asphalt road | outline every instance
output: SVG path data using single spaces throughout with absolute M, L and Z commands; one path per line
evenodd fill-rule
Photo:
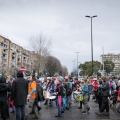
M 98 111 L 98 104 L 93 101 L 95 100 L 91 99 L 90 98 L 89 105 L 91 107 L 91 111 L 90 109 L 89 113 L 85 114 L 81 114 L 82 110 L 81 109 L 77 109 L 79 105 L 80 104 L 73 101 L 72 102 L 71 108 L 70 109 L 65 111 L 66 112 L 61 115 L 63 116 L 58 118 L 54 117 L 57 115 L 57 110 L 55 102 L 54 103 L 53 107 L 51 107 L 48 105 L 44 105 L 44 102 L 42 102 L 41 106 L 42 108 L 39 114 L 39 119 L 37 120 L 59 120 L 57 119 L 61 120 L 59 119 L 64 120 L 78 120 L 82 119 L 86 120 L 85 119 L 89 120 L 87 119 L 92 120 L 105 120 L 109 119 L 114 120 L 120 120 L 120 114 L 118 113 L 116 113 L 116 111 L 112 109 L 110 109 L 110 114 L 109 118 L 108 116 L 99 116 L 94 113 L 97 111 Z M 15 117 L 15 113 L 10 113 L 10 120 L 16 120 Z M 29 115 L 29 116 L 28 120 L 32 120 L 32 115 Z

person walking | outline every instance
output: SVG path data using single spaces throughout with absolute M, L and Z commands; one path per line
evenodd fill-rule
M 37 86 L 36 81 L 36 76 L 34 75 L 32 75 L 32 79 L 30 83 L 29 82 L 28 93 L 28 98 L 27 96 L 28 102 L 28 108 L 26 114 L 25 120 L 28 120 L 28 116 L 31 112 L 32 110 L 35 114 L 36 115 L 31 118 L 35 119 L 38 119 L 39 118 L 38 113 L 38 108 L 36 104 L 36 96 L 37 98 L 36 94 L 36 90 Z
M 93 85 L 93 89 L 95 96 L 95 101 L 93 102 L 98 102 L 98 87 L 99 85 L 97 79 L 98 78 L 94 78 L 94 81 L 92 85 Z
M 107 81 L 105 76 L 102 77 L 103 85 L 99 87 L 103 90 L 101 92 L 102 100 L 102 104 L 100 110 L 101 111 L 96 112 L 97 115 L 102 116 L 102 115 L 109 116 L 110 115 L 109 112 L 109 99 L 108 101 L 109 93 L 109 82 Z M 103 111 L 106 110 L 106 112 Z
M 101 109 L 102 101 L 102 97 L 101 92 L 102 94 L 102 89 L 101 89 L 103 85 L 102 80 L 99 80 L 98 95 L 98 100 L 99 108 L 99 112 Z
M 1 116 L 2 120 L 6 120 L 7 116 L 7 108 L 8 110 L 7 103 L 7 92 L 11 90 L 11 85 L 8 83 L 6 83 L 6 78 L 4 76 L 0 76 L 0 104 L 1 112 Z
M 85 80 L 82 80 L 82 89 L 83 99 L 84 111 L 83 109 L 82 114 L 85 114 L 90 111 L 90 107 L 88 105 L 88 100 L 89 96 L 88 95 L 88 86 L 86 78 Z
M 63 112 L 62 100 L 63 96 L 62 98 L 63 94 L 63 87 L 61 79 L 59 79 L 59 81 L 56 87 L 56 92 L 55 90 L 56 98 L 56 103 L 58 111 L 58 115 L 54 116 L 57 117 L 61 117 L 61 116 Z
M 11 98 L 14 102 L 16 110 L 16 120 L 24 120 L 25 118 L 25 107 L 27 99 L 28 89 L 28 81 L 27 80 L 23 78 L 23 73 L 20 71 L 18 71 L 17 75 L 17 79 L 15 80 L 14 81 L 12 85 Z

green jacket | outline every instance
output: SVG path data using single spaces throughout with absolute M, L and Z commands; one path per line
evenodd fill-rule
M 88 95 L 88 84 L 86 82 L 82 87 L 82 94 L 84 95 Z

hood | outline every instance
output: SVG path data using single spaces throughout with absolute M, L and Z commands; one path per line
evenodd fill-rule
M 7 84 L 5 83 L 0 83 L 0 92 L 5 90 L 7 86 Z
M 6 78 L 4 76 L 0 76 L 0 83 L 6 83 Z
M 23 78 L 24 75 L 23 74 L 21 71 L 18 71 L 17 76 L 17 78 Z

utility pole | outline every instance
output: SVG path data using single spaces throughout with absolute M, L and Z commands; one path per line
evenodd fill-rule
M 77 54 L 77 77 L 79 80 L 79 71 L 78 68 L 79 70 L 78 65 L 78 53 L 80 52 L 76 52 Z
M 102 70 L 103 77 L 104 75 L 104 47 L 102 47 L 103 51 L 103 56 L 102 60 L 103 66 L 103 72 Z

